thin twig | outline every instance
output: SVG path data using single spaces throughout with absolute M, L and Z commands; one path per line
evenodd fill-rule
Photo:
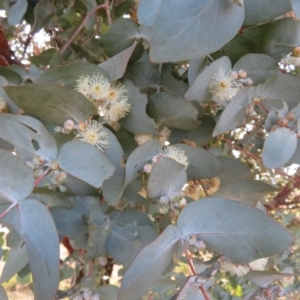
M 48 176 L 48 172 L 49 173 L 51 169 L 49 168 L 47 168 L 44 172 L 44 173 L 39 176 L 34 182 L 34 186 L 37 186 L 42 180 L 47 174 Z
M 0 214 L 0 219 L 8 213 L 12 208 L 16 206 L 18 202 L 13 202 L 5 211 Z
M 111 15 L 110 13 L 109 0 L 105 0 L 106 9 L 105 7 L 107 18 L 108 24 L 111 25 L 112 23 Z
M 71 37 L 65 44 L 60 51 L 61 56 L 66 50 L 78 34 L 82 29 L 86 23 L 93 14 L 100 9 L 105 9 L 107 14 L 107 9 L 109 10 L 108 4 L 108 1 L 106 0 L 105 4 L 103 4 L 96 6 L 93 10 L 88 13 L 80 25 L 76 30 Z M 110 21 L 111 23 L 110 13 L 109 11 L 108 21 L 108 22 Z
M 186 247 L 183 239 L 182 238 L 181 242 L 183 246 L 185 255 L 187 259 L 189 266 L 193 274 L 193 275 L 197 275 L 197 272 L 191 259 L 188 253 L 188 251 Z

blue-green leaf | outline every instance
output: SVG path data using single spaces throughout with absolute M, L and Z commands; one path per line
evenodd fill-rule
M 277 128 L 276 130 L 269 133 L 263 147 L 262 156 L 262 160 L 264 165 L 268 168 L 272 169 L 281 167 L 288 162 L 293 155 L 297 147 L 297 134 L 290 129 L 286 128 Z
M 66 120 L 73 120 L 77 122 L 85 121 L 89 116 L 97 114 L 97 110 L 94 104 L 88 101 L 84 96 L 68 87 L 59 86 L 54 84 L 42 83 L 36 84 L 28 84 L 23 86 L 13 87 L 6 87 L 4 88 L 9 97 L 14 101 L 16 105 L 23 109 L 25 112 L 33 114 L 50 123 L 62 126 Z
M 174 62 L 198 58 L 208 54 L 217 50 L 225 44 L 235 36 L 239 30 L 243 22 L 244 16 L 244 7 L 226 1 L 218 0 L 208 1 L 188 0 L 184 1 L 176 0 L 163 0 L 155 17 L 152 32 L 152 37 L 150 47 L 150 57 L 153 62 Z M 227 22 L 230 18 L 231 22 Z
M 140 300 L 142 295 L 151 287 L 156 280 L 160 277 L 167 267 L 174 255 L 177 243 L 180 238 L 180 231 L 173 225 L 169 225 L 159 237 L 151 243 L 142 249 L 125 273 L 123 277 L 119 294 L 118 300 Z
M 138 89 L 134 87 L 132 83 L 128 80 L 125 80 L 124 83 L 128 91 L 129 101 L 131 105 L 131 110 L 127 116 L 119 120 L 120 125 L 129 131 L 135 134 L 142 133 L 147 133 L 157 135 L 155 128 L 155 124 L 153 120 L 149 118 L 149 117 L 146 113 L 146 106 L 148 101 L 146 96 L 140 93 Z
M 175 128 L 183 129 L 188 130 L 196 129 L 201 123 L 197 120 L 198 110 L 188 101 L 184 97 L 180 95 L 165 92 L 161 92 L 152 94 L 149 98 L 149 102 L 147 107 L 147 111 L 150 116 L 154 119 L 159 126 L 164 125 Z
M 170 198 L 172 194 L 179 193 L 183 187 L 187 180 L 187 176 L 184 165 L 177 162 L 173 159 L 165 157 L 160 157 L 158 161 L 154 166 L 151 171 L 148 181 L 147 190 L 150 198 L 158 198 L 164 196 Z
M 278 223 L 276 222 L 265 213 L 260 210 L 238 201 L 212 197 L 203 199 L 188 204 L 182 211 L 178 219 L 177 225 L 183 236 L 196 235 L 205 242 L 207 248 L 225 256 L 230 261 L 237 264 L 244 264 L 260 258 L 267 257 L 284 251 L 293 241 L 292 235 Z
M 0 177 L 0 202 L 10 202 L 19 201 L 27 197 L 31 192 L 34 186 L 34 178 L 32 170 L 19 158 L 9 152 L 5 150 L 0 149 L 0 168 L 1 172 Z
M 125 186 L 141 174 L 143 173 L 143 169 L 145 164 L 152 162 L 152 158 L 160 153 L 162 149 L 161 144 L 159 141 L 155 140 L 151 140 L 142 145 L 138 147 L 132 152 L 128 158 L 126 165 Z
M 8 12 L 7 19 L 7 20 L 10 25 L 11 26 L 15 26 L 19 23 L 20 23 L 26 11 L 28 3 L 27 0 L 17 0 L 10 8 Z
M 62 169 L 81 180 L 95 187 L 96 188 L 100 188 L 105 179 L 109 178 L 115 170 L 114 166 L 110 162 L 101 151 L 98 150 L 93 146 L 85 142 L 79 141 L 71 141 L 64 144 L 59 151 L 57 161 Z
M 15 213 L 19 214 L 22 225 L 22 235 L 25 241 L 28 256 L 33 279 L 33 286 L 35 298 L 37 300 L 53 300 L 55 294 L 57 290 L 59 282 L 59 242 L 56 228 L 52 218 L 48 210 L 38 201 L 28 199 L 23 201 L 19 202 L 19 211 L 15 210 Z
M 3 300 L 8 300 L 7 294 L 6 293 L 3 287 L 1 285 L 0 287 L 0 298 Z

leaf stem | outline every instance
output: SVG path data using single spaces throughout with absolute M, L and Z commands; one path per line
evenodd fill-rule
M 5 211 L 0 214 L 0 219 L 8 213 L 12 208 L 16 206 L 18 202 L 16 201 L 12 203 Z
M 51 169 L 49 168 L 47 168 L 44 172 L 44 173 L 39 176 L 34 182 L 34 186 L 37 186 L 42 180 L 47 174 L 48 176 L 48 174 Z

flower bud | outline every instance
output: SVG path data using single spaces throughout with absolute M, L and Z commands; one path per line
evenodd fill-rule
M 153 157 L 152 160 L 153 163 L 157 163 L 160 157 L 160 155 L 157 155 Z
M 294 48 L 292 52 L 292 55 L 298 57 L 300 57 L 300 46 L 298 46 Z
M 246 86 L 250 86 L 253 85 L 253 82 L 251 78 L 246 78 L 244 82 L 245 87 Z
M 262 104 L 261 103 L 261 98 L 259 97 L 253 97 L 251 100 L 253 104 L 258 105 Z
M 288 125 L 288 119 L 284 118 L 280 118 L 279 120 L 278 118 L 277 125 L 280 127 L 287 127 Z
M 73 121 L 72 120 L 68 120 L 66 121 L 65 122 L 63 128 L 63 133 L 68 134 L 69 134 L 74 130 L 74 126 L 75 126 Z
M 238 78 L 238 72 L 236 71 L 232 71 L 230 74 L 233 79 L 237 80 Z
M 238 71 L 238 76 L 241 78 L 246 78 L 247 76 L 247 72 L 244 70 L 242 69 Z
M 61 193 L 66 193 L 67 191 L 67 187 L 62 185 L 61 186 L 60 184 L 59 189 Z
M 190 245 L 195 245 L 197 241 L 197 237 L 195 235 L 191 235 L 189 238 L 189 241 L 188 241 Z
M 78 131 L 80 132 L 84 132 L 86 129 L 86 123 L 84 122 L 79 122 L 77 128 Z
M 291 122 L 295 120 L 295 114 L 290 112 L 286 115 L 286 118 L 289 119 L 287 120 Z
M 150 173 L 152 169 L 152 165 L 151 164 L 148 164 L 144 165 L 143 171 L 148 174 Z
M 181 198 L 183 199 L 180 199 L 178 203 L 179 203 L 180 207 L 181 208 L 186 206 L 187 204 L 187 202 L 185 198 Z
M 59 167 L 59 163 L 56 161 L 52 161 L 49 166 L 52 170 L 57 170 Z
M 62 182 L 66 180 L 67 176 L 67 173 L 65 172 L 59 172 L 59 173 L 56 177 L 56 178 L 58 182 Z
M 285 292 L 283 288 L 280 286 L 279 286 L 275 288 L 274 292 L 276 296 L 277 297 L 281 297 L 285 296 Z
M 35 156 L 33 159 L 33 163 L 36 165 L 38 165 L 38 166 L 43 164 L 44 160 L 43 158 L 39 156 Z

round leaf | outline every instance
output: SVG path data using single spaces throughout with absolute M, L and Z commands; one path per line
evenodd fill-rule
M 281 167 L 288 162 L 293 155 L 297 147 L 297 134 L 290 129 L 286 128 L 278 128 L 274 131 L 270 132 L 264 144 L 262 156 L 262 160 L 264 165 L 268 168 L 272 169 Z
M 219 198 L 205 198 L 189 204 L 183 209 L 178 219 L 177 225 L 184 236 L 197 235 L 203 240 L 209 249 L 223 255 L 230 261 L 237 264 L 244 264 L 263 257 L 267 257 L 281 252 L 287 248 L 293 242 L 293 238 L 289 232 L 262 211 L 237 201 Z
M 98 150 L 93 146 L 85 142 L 77 141 L 71 141 L 64 144 L 61 148 L 57 157 L 57 161 L 62 169 L 79 179 L 95 187 L 96 188 L 100 188 L 105 179 L 109 178 L 115 170 L 114 166 L 110 162 L 101 151 Z
M 59 282 L 59 242 L 56 228 L 52 218 L 48 210 L 39 202 L 35 200 L 27 200 L 19 202 L 19 211 L 14 211 L 21 216 L 19 216 L 22 223 L 22 234 L 24 238 L 29 260 L 31 270 L 33 278 L 33 286 L 35 298 L 37 300 L 53 300 L 57 290 Z
M 142 294 L 159 278 L 165 270 L 170 262 L 175 252 L 177 242 L 180 238 L 180 232 L 175 226 L 169 225 L 160 236 L 151 243 L 142 249 L 125 273 L 121 285 L 118 300 L 132 300 L 141 299 Z
M 127 116 L 119 120 L 120 125 L 129 131 L 135 134 L 142 133 L 147 133 L 157 135 L 155 128 L 155 124 L 153 120 L 149 118 L 149 117 L 146 113 L 146 106 L 148 101 L 146 96 L 140 93 L 138 89 L 134 87 L 130 81 L 126 80 L 125 79 L 124 83 L 128 91 L 129 97 L 129 101 L 131 105 L 131 110 Z
M 46 121 L 47 121 L 53 124 L 62 126 L 66 120 L 73 120 L 77 122 L 85 121 L 89 116 L 97 114 L 97 110 L 94 104 L 90 102 L 81 94 L 67 87 L 64 87 L 52 84 L 41 83 L 39 84 L 28 84 L 24 86 L 12 87 L 6 87 L 4 88 L 9 97 L 14 101 L 16 105 L 23 109 L 24 111 L 35 115 Z
M 149 102 L 147 107 L 147 111 L 150 116 L 154 119 L 159 126 L 164 125 L 171 127 L 188 130 L 196 129 L 200 124 L 197 118 L 198 112 L 196 108 L 182 96 L 164 92 L 152 94 L 149 98 Z
M 170 197 L 174 193 L 180 192 L 187 180 L 187 175 L 185 170 L 185 166 L 181 164 L 170 158 L 165 157 L 161 157 L 158 161 L 154 166 L 151 171 L 148 181 L 147 189 L 149 198 L 158 198 L 162 196 Z
M 244 7 L 222 0 L 205 1 L 189 0 L 184 1 L 178 0 L 162 0 L 155 18 L 152 33 L 152 37 L 150 46 L 150 57 L 153 62 L 174 62 L 198 58 L 208 54 L 217 50 L 225 44 L 235 36 L 239 30 L 243 22 L 244 16 Z
M 21 200 L 27 197 L 31 192 L 34 186 L 34 178 L 32 170 L 20 159 L 14 155 L 9 152 L 5 150 L 0 149 L 0 167 L 1 171 L 0 182 L 0 195 L 1 201 L 3 200 L 12 202 Z

